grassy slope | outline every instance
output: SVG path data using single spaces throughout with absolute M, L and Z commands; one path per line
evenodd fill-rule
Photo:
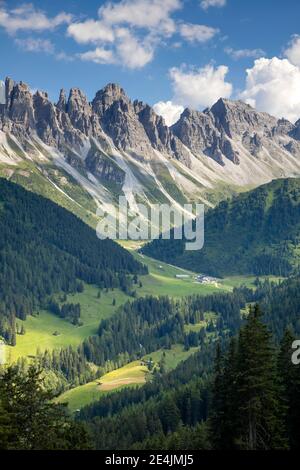
M 184 350 L 184 346 L 180 344 L 176 344 L 171 347 L 171 349 L 165 350 L 158 350 L 145 356 L 144 355 L 144 360 L 149 360 L 151 359 L 154 363 L 158 363 L 162 359 L 164 354 L 165 362 L 165 366 L 166 370 L 171 370 L 177 367 L 179 363 L 185 360 L 192 354 L 198 350 L 198 347 L 191 347 L 188 351 Z
M 19 324 L 23 323 L 27 333 L 23 336 L 17 336 L 17 343 L 16 347 L 6 347 L 9 361 L 15 360 L 23 356 L 34 355 L 38 346 L 41 350 L 65 347 L 70 345 L 77 346 L 87 337 L 96 333 L 98 327 L 101 319 L 106 318 L 114 313 L 119 306 L 127 301 L 129 297 L 119 290 L 115 289 L 114 291 L 102 292 L 100 300 L 97 297 L 98 289 L 90 285 L 85 285 L 85 289 L 83 293 L 73 294 L 67 296 L 67 301 L 73 303 L 80 303 L 81 307 L 81 319 L 84 325 L 78 327 L 73 325 L 69 322 L 54 315 L 46 311 L 41 311 L 39 316 L 35 317 L 31 316 L 27 317 L 26 321 L 16 320 Z M 116 306 L 112 305 L 113 299 L 116 299 Z M 59 332 L 58 336 L 53 335 L 55 331 Z
M 194 280 L 195 273 L 158 261 L 133 251 L 134 256 L 141 262 L 147 265 L 149 270 L 149 275 L 141 277 L 143 285 L 142 289 L 138 289 L 138 295 L 140 290 L 144 295 L 148 294 L 157 295 L 168 295 L 172 297 L 180 297 L 194 294 L 205 295 L 215 292 L 228 291 L 233 290 L 229 283 L 222 283 L 217 287 L 214 285 L 204 285 L 199 283 Z M 179 279 L 174 276 L 189 273 L 190 277 L 186 279 Z
M 147 367 L 143 365 L 140 361 L 134 361 L 118 369 L 106 374 L 99 379 L 69 390 L 58 397 L 58 402 L 67 402 L 70 410 L 72 412 L 99 399 L 103 394 L 112 392 L 121 388 L 132 386 L 140 386 L 144 384 L 149 373 Z M 191 348 L 187 351 L 184 350 L 183 346 L 178 344 L 172 346 L 171 350 L 159 350 L 149 354 L 142 359 L 147 360 L 152 359 L 155 365 L 160 361 L 165 353 L 165 366 L 167 370 L 174 369 L 180 362 L 186 360 L 192 354 L 197 351 L 197 347 Z
M 83 293 L 68 295 L 67 301 L 81 304 L 83 326 L 78 327 L 46 311 L 41 311 L 39 317 L 28 316 L 24 324 L 27 333 L 23 336 L 17 335 L 17 347 L 6 347 L 8 361 L 14 361 L 20 357 L 34 355 L 38 347 L 42 350 L 65 347 L 71 345 L 75 346 L 80 344 L 86 337 L 95 334 L 101 319 L 106 318 L 114 313 L 119 306 L 132 299 L 119 290 L 102 292 L 100 300 L 97 297 L 98 289 L 94 286 L 86 285 Z M 215 292 L 231 291 L 233 287 L 243 284 L 253 286 L 254 277 L 248 276 L 242 276 L 225 278 L 217 287 L 213 285 L 203 285 L 194 281 L 193 273 L 152 259 L 143 255 L 133 252 L 134 256 L 148 266 L 149 274 L 141 277 L 143 286 L 135 288 L 138 296 L 151 295 L 168 295 L 172 297 L 180 297 L 192 294 L 204 295 Z M 191 277 L 187 279 L 176 279 L 175 274 L 189 273 Z M 117 300 L 116 305 L 112 305 L 113 299 Z M 58 336 L 53 335 L 55 331 L 59 332 Z M 23 321 L 17 320 L 20 325 Z
M 70 411 L 74 412 L 78 409 L 99 399 L 102 395 L 124 387 L 141 385 L 145 383 L 148 371 L 146 366 L 142 365 L 140 361 L 134 361 L 116 370 L 106 374 L 97 380 L 75 388 L 64 393 L 58 398 L 58 402 L 68 402 Z

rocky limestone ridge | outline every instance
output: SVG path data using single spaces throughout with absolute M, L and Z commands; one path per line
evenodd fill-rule
M 132 102 L 119 85 L 111 83 L 97 92 L 91 103 L 79 88 L 72 88 L 67 99 L 65 91 L 61 90 L 57 103 L 53 104 L 49 99 L 47 93 L 38 91 L 33 94 L 24 82 L 16 83 L 8 77 L 5 81 L 6 104 L 0 106 L 0 130 L 11 133 L 26 147 L 27 138 L 36 134 L 45 144 L 56 147 L 67 155 L 70 148 L 80 154 L 86 143 L 92 138 L 109 148 L 111 144 L 121 152 L 127 152 L 140 161 L 150 161 L 157 158 L 157 151 L 167 158 L 176 160 L 191 168 L 192 157 L 206 156 L 224 167 L 227 161 L 239 166 L 245 153 L 256 159 L 265 158 L 266 154 L 273 156 L 281 152 L 300 157 L 300 119 L 295 125 L 284 119 L 277 119 L 266 113 L 259 112 L 246 103 L 221 98 L 210 108 L 202 112 L 186 108 L 177 123 L 169 128 L 162 117 L 157 115 L 149 105 L 137 100 Z
M 248 104 L 241 101 L 232 101 L 220 98 L 212 107 L 200 112 L 186 108 L 180 118 L 171 128 L 172 132 L 195 154 L 203 153 L 212 158 L 220 164 L 225 165 L 227 159 L 238 165 L 244 149 L 255 157 L 259 157 L 260 152 L 265 151 L 278 154 L 279 146 L 284 151 L 293 149 L 292 153 L 299 153 L 300 149 L 300 119 L 295 125 L 284 119 L 278 119 L 266 113 L 257 111 Z

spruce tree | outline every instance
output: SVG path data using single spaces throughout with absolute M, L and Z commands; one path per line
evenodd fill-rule
M 239 447 L 244 449 L 255 450 L 277 449 L 286 447 L 286 442 L 284 438 L 284 424 L 279 403 L 279 389 L 277 371 L 275 359 L 275 351 L 271 341 L 271 335 L 266 326 L 261 320 L 262 314 L 257 304 L 250 311 L 245 326 L 241 328 L 239 337 L 236 384 L 236 409 L 239 416 L 236 431 L 236 441 Z
M 223 448 L 224 435 L 223 430 L 223 425 L 225 417 L 224 414 L 224 401 L 225 397 L 224 382 L 224 376 L 222 356 L 221 347 L 219 342 L 217 345 L 216 352 L 214 372 L 213 389 L 213 397 L 211 407 L 212 412 L 210 422 L 210 427 L 211 441 L 213 442 L 214 448 L 219 449 Z
M 279 355 L 278 356 L 278 368 L 282 389 L 282 400 L 286 408 L 286 424 L 290 447 L 293 449 L 299 448 L 300 442 L 300 429 L 299 425 L 300 421 L 300 365 L 296 365 L 292 363 L 292 352 L 293 354 L 292 344 L 295 339 L 291 331 L 287 328 L 281 342 Z
M 89 447 L 87 435 L 84 428 L 70 420 L 65 405 L 53 403 L 53 393 L 45 389 L 40 370 L 33 366 L 29 366 L 27 373 L 21 372 L 14 365 L 3 372 L 0 378 L 0 448 L 20 450 L 44 450 L 67 449 L 83 449 Z

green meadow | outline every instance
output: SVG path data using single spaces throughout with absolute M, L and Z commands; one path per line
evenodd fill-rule
M 103 395 L 125 387 L 134 386 L 139 386 L 144 384 L 149 373 L 147 367 L 140 361 L 134 361 L 122 367 L 104 375 L 101 378 L 83 385 L 69 390 L 62 394 L 57 400 L 59 403 L 67 403 L 71 413 L 82 407 L 98 400 Z
M 198 347 L 193 347 L 188 350 L 185 350 L 183 345 L 179 344 L 175 344 L 169 349 L 161 349 L 146 355 L 142 358 L 146 361 L 152 359 L 155 368 L 155 364 L 159 364 L 162 359 L 163 359 L 166 371 L 176 368 L 179 363 L 185 360 L 199 349 Z
M 83 293 L 71 294 L 67 296 L 67 302 L 74 303 L 80 303 L 82 326 L 75 326 L 47 311 L 41 310 L 39 316 L 28 316 L 26 321 L 16 320 L 19 325 L 23 323 L 26 331 L 25 335 L 17 335 L 17 343 L 15 347 L 6 346 L 7 359 L 9 363 L 21 357 L 35 356 L 37 348 L 41 350 L 66 347 L 70 345 L 77 346 L 87 337 L 96 333 L 101 320 L 110 316 L 123 304 L 128 300 L 133 301 L 133 299 L 118 289 L 100 292 L 102 297 L 98 298 L 99 289 L 95 286 L 85 284 Z M 194 273 L 159 262 L 136 252 L 132 252 L 135 257 L 148 266 L 149 274 L 141 277 L 142 287 L 136 287 L 136 296 L 155 295 L 168 295 L 172 297 L 179 297 L 192 294 L 204 295 L 212 292 L 223 291 L 229 291 L 233 288 L 228 284 L 216 287 L 212 285 L 202 285 L 194 280 Z M 177 279 L 175 274 L 185 274 L 190 274 L 188 279 Z M 115 305 L 112 304 L 115 298 Z
M 96 380 L 69 390 L 60 395 L 57 401 L 61 403 L 67 403 L 71 413 L 84 406 L 92 403 L 100 399 L 103 394 L 107 394 L 125 387 L 140 386 L 146 382 L 148 376 L 152 376 L 143 362 L 152 359 L 154 369 L 163 358 L 166 371 L 173 369 L 180 363 L 185 360 L 192 354 L 198 350 L 197 346 L 186 351 L 182 345 L 177 344 L 168 350 L 158 350 L 143 357 L 142 361 L 134 361 L 120 368 L 106 374 Z
M 26 332 L 25 335 L 17 335 L 17 345 L 13 347 L 6 346 L 6 352 L 8 363 L 14 361 L 21 357 L 35 355 L 37 348 L 41 350 L 51 349 L 66 347 L 70 345 L 75 346 L 79 345 L 86 337 L 96 334 L 100 321 L 112 315 L 120 305 L 126 302 L 130 298 L 118 289 L 110 290 L 107 292 L 102 291 L 100 299 L 98 296 L 98 288 L 94 286 L 85 284 L 84 292 L 67 295 L 67 302 L 76 303 L 80 303 L 81 307 L 81 314 L 82 326 L 75 326 L 66 320 L 46 311 L 40 311 L 39 316 L 28 316 L 26 321 L 16 320 L 19 325 L 23 323 Z M 117 303 L 113 306 L 113 299 Z

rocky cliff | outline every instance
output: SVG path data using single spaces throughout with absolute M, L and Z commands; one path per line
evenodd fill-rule
M 44 163 L 55 166 L 76 180 L 93 199 L 98 198 L 100 202 L 112 199 L 110 183 L 115 184 L 114 189 L 126 195 L 133 210 L 138 199 L 143 199 L 149 204 L 155 201 L 169 201 L 180 205 L 185 200 L 197 200 L 212 204 L 219 198 L 232 192 L 241 190 L 245 187 L 258 185 L 279 177 L 300 175 L 300 120 L 294 124 L 257 111 L 243 102 L 220 99 L 210 108 L 201 112 L 187 108 L 173 127 L 168 127 L 163 118 L 155 113 L 152 107 L 138 100 L 132 101 L 120 86 L 112 83 L 99 90 L 91 102 L 80 88 L 72 88 L 68 95 L 62 89 L 56 104 L 51 102 L 46 92 L 38 91 L 33 93 L 24 82 L 16 83 L 8 77 L 5 81 L 5 102 L 0 103 L 0 160 L 4 166 L 1 173 L 11 174 L 20 161 L 33 161 L 40 170 Z

